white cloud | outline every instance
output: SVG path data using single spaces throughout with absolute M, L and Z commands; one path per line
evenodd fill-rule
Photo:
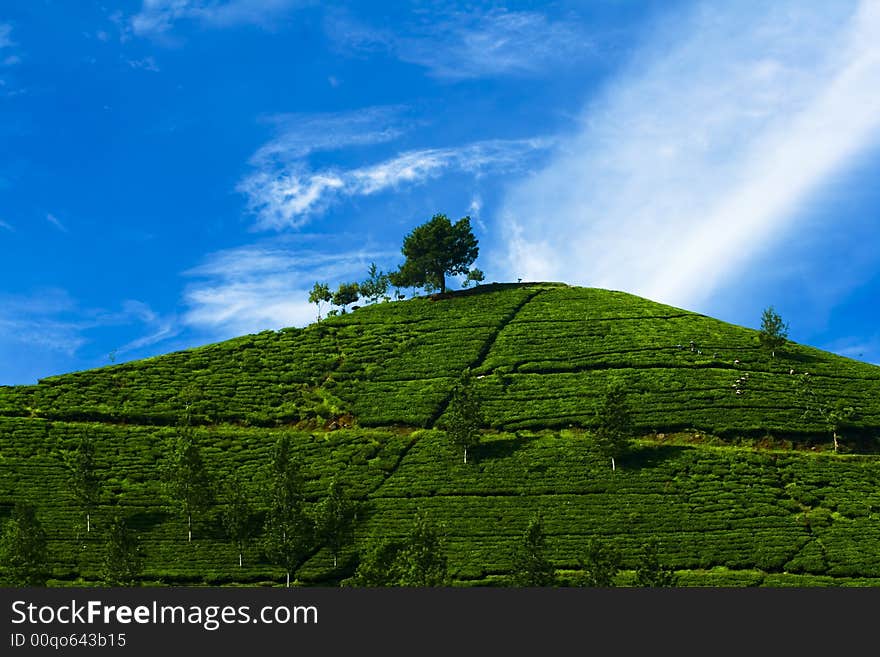
M 254 25 L 265 27 L 291 9 L 307 3 L 302 0 L 144 0 L 141 9 L 130 21 L 132 31 L 139 36 L 159 35 L 169 31 L 177 21 L 193 21 L 210 28 L 224 28 L 239 25 Z
M 183 298 L 188 310 L 182 320 L 190 327 L 206 331 L 218 339 L 290 326 L 303 326 L 315 320 L 316 308 L 307 301 L 310 288 L 317 281 L 326 282 L 332 286 L 344 280 L 359 280 L 365 277 L 370 261 L 379 262 L 394 255 L 365 248 L 341 253 L 332 250 L 333 245 L 346 242 L 346 236 L 312 236 L 299 237 L 296 241 L 283 240 L 241 247 L 210 254 L 201 265 L 187 272 L 187 276 L 197 279 L 187 287 Z
M 501 226 L 507 241 L 506 268 L 512 277 L 559 280 L 629 291 L 677 305 L 693 307 L 739 275 L 749 262 L 798 228 L 798 209 L 852 159 L 877 142 L 880 114 L 880 6 L 877 2 L 808 4 L 792 3 L 703 3 L 689 17 L 673 16 L 612 84 L 588 107 L 581 125 L 542 173 L 513 185 L 502 209 Z
M 69 232 L 65 225 L 56 217 L 53 214 L 49 213 L 46 216 L 46 220 L 55 227 L 59 230 L 66 233 Z
M 0 228 L 2 228 L 11 232 L 14 232 L 14 227 L 6 221 L 0 220 Z
M 435 77 L 454 80 L 502 75 L 535 75 L 553 67 L 575 63 L 592 51 L 592 46 L 583 29 L 573 22 L 551 20 L 541 13 L 501 9 L 481 10 L 470 7 L 468 11 L 423 14 L 420 21 L 407 24 L 400 32 L 366 26 L 341 13 L 333 14 L 327 25 L 329 35 L 343 47 L 365 50 L 387 50 L 401 60 L 423 66 Z
M 278 230 L 302 226 L 311 215 L 324 211 L 329 205 L 343 197 L 366 196 L 407 185 L 415 185 L 440 176 L 451 171 L 457 171 L 480 175 L 491 170 L 519 170 L 528 156 L 549 146 L 550 141 L 542 139 L 523 139 L 519 140 L 487 140 L 450 148 L 432 148 L 407 151 L 375 164 L 346 169 L 311 170 L 304 161 L 279 168 L 272 166 L 258 170 L 241 181 L 237 189 L 246 196 L 249 211 L 257 215 L 257 228 Z

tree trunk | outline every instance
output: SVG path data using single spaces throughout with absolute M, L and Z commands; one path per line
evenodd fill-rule
M 446 289 L 445 280 L 445 276 L 443 272 L 439 272 L 440 290 L 440 295 L 445 294 Z
M 90 514 L 91 513 L 87 512 L 87 533 L 90 532 Z
M 239 552 L 239 567 L 242 568 L 243 563 L 242 554 L 243 553 Z
M 464 464 L 467 464 L 467 447 L 465 447 L 464 450 Z
M 188 541 L 191 542 L 192 538 L 192 522 L 191 513 L 189 513 L 188 516 Z
M 616 466 L 614 457 L 612 455 L 611 459 L 612 467 L 612 471 L 616 471 Z
M 836 431 L 833 431 L 833 438 L 834 450 L 836 454 L 838 451 L 839 446 L 838 435 Z
M 286 587 L 289 588 L 290 586 L 290 573 L 288 570 L 286 573 Z
M 333 559 L 333 564 L 334 568 L 336 568 L 338 564 L 338 557 L 334 552 Z

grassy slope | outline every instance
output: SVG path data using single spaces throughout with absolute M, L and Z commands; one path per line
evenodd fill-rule
M 812 434 L 827 442 L 818 425 L 801 419 L 790 369 L 813 373 L 818 390 L 857 405 L 864 435 L 880 434 L 880 369 L 795 344 L 773 359 L 759 349 L 755 332 L 622 293 L 548 285 L 508 285 L 437 301 L 422 299 L 367 307 L 304 329 L 264 333 L 157 358 L 47 379 L 37 386 L 0 389 L 0 505 L 25 496 L 38 502 L 49 531 L 58 579 L 93 578 L 100 564 L 101 511 L 96 515 L 97 531 L 83 538 L 60 457 L 86 431 L 98 440 L 106 503 L 115 495 L 133 516 L 147 555 L 146 579 L 167 582 L 257 582 L 279 577 L 252 545 L 241 572 L 213 514 L 187 545 L 183 524 L 164 510 L 156 475 L 164 439 L 187 402 L 204 427 L 198 431 L 209 463 L 219 475 L 238 470 L 256 490 L 277 432 L 290 432 L 305 463 L 309 496 L 317 500 L 335 473 L 369 506 L 356 531 L 359 545 L 370 533 L 403 534 L 417 507 L 445 526 L 451 570 L 463 582 L 490 582 L 507 571 L 515 539 L 535 510 L 545 515 L 553 561 L 562 570 L 576 568 L 588 536 L 601 535 L 623 550 L 628 568 L 634 568 L 640 543 L 650 534 L 661 538 L 664 560 L 686 572 L 684 582 L 702 584 L 864 583 L 880 576 L 880 461 L 875 457 L 659 444 L 646 439 L 616 474 L 594 455 L 588 434 L 568 426 L 588 425 L 593 406 L 610 373 L 629 382 L 639 427 L 647 433 L 689 428 L 731 436 Z M 432 425 L 445 409 L 451 383 L 464 366 L 475 369 L 495 433 L 477 451 L 475 464 L 461 465 L 438 431 L 412 431 Z M 354 565 L 355 552 L 350 549 L 334 574 L 329 553 L 322 548 L 300 571 L 304 581 L 332 581 Z M 322 429 L 335 416 L 356 427 L 335 432 Z M 731 384 L 746 371 L 750 377 L 742 395 L 736 395 Z M 784 572 L 805 573 L 801 581 Z

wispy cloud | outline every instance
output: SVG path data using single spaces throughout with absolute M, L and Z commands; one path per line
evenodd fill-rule
M 132 17 L 130 23 L 132 31 L 139 36 L 149 36 L 160 35 L 171 30 L 175 23 L 182 21 L 191 21 L 210 28 L 224 28 L 239 25 L 254 25 L 266 27 L 292 9 L 309 3 L 303 0 L 144 0 L 140 11 Z
M 0 66 L 7 67 L 13 66 L 21 62 L 21 57 L 17 54 L 6 54 L 2 52 L 18 45 L 12 38 L 12 26 L 7 23 L 0 23 Z
M 798 210 L 845 165 L 878 141 L 880 110 L 880 2 L 792 3 L 704 3 L 688 16 L 675 16 L 656 30 L 653 42 L 644 45 L 627 69 L 586 110 L 583 121 L 544 171 L 512 187 L 501 212 L 501 229 L 507 243 L 506 268 L 511 276 L 558 280 L 628 290 L 671 303 L 693 307 L 739 275 L 749 262 L 798 228 Z
M 255 170 L 240 181 L 236 189 L 247 197 L 248 210 L 257 216 L 257 228 L 278 230 L 301 227 L 313 215 L 323 212 L 333 203 L 347 197 L 372 195 L 383 191 L 422 183 L 451 171 L 457 171 L 478 175 L 491 170 L 514 170 L 520 168 L 529 154 L 548 148 L 549 142 L 543 139 L 487 140 L 456 147 L 415 149 L 402 152 L 379 162 L 357 167 L 334 167 L 312 168 L 307 157 L 314 152 L 330 151 L 390 141 L 405 129 L 391 121 L 401 112 L 396 108 L 377 108 L 361 112 L 321 116 L 288 115 L 275 118 L 283 127 L 278 136 L 260 148 L 250 160 Z
M 315 320 L 315 307 L 307 301 L 310 289 L 316 280 L 332 285 L 343 280 L 359 280 L 365 277 L 370 261 L 380 262 L 395 255 L 366 248 L 345 252 L 326 252 L 321 250 L 328 240 L 324 235 L 299 236 L 295 242 L 284 239 L 217 252 L 207 256 L 202 264 L 185 274 L 195 280 L 185 289 L 184 300 L 187 310 L 183 317 L 184 323 L 193 328 L 205 331 L 217 339 L 289 326 L 303 326 Z M 342 237 L 334 235 L 332 242 L 337 244 Z
M 6 221 L 0 220 L 0 228 L 4 229 L 8 231 L 13 232 L 15 231 L 14 227 Z
M 271 115 L 262 118 L 263 122 L 272 125 L 276 132 L 272 139 L 258 149 L 251 159 L 253 166 L 283 165 L 298 161 L 313 153 L 335 151 L 340 149 L 377 144 L 393 140 L 408 130 L 415 122 L 406 117 L 406 108 L 398 106 L 378 106 L 347 112 L 312 114 L 288 113 Z
M 128 66 L 136 70 L 142 70 L 150 72 L 160 72 L 160 69 L 156 63 L 155 59 L 151 56 L 150 56 L 136 60 L 125 60 Z
M 52 213 L 47 213 L 46 220 L 56 228 L 61 231 L 66 233 L 69 232 L 66 226 L 56 217 Z
M 179 324 L 173 316 L 163 316 L 155 312 L 145 303 L 135 300 L 125 300 L 118 311 L 85 307 L 65 290 L 57 288 L 40 289 L 31 295 L 0 295 L 0 346 L 12 344 L 24 344 L 73 358 L 81 348 L 91 341 L 90 334 L 97 330 L 112 327 L 125 327 L 131 332 L 143 334 L 116 350 L 120 355 L 151 345 L 179 334 L 180 330 Z
M 0 49 L 8 48 L 16 45 L 16 43 L 12 40 L 11 36 L 12 30 L 12 26 L 7 23 L 0 23 Z
M 123 321 L 132 320 L 138 323 L 146 330 L 146 334 L 127 342 L 116 350 L 118 355 L 124 355 L 164 341 L 177 336 L 181 331 L 181 327 L 175 315 L 164 316 L 152 310 L 150 306 L 143 302 L 135 300 L 126 300 L 123 304 L 123 308 L 120 317 Z
M 66 291 L 54 288 L 43 290 L 31 297 L 12 295 L 0 295 L 0 341 L 33 346 L 71 356 L 87 341 L 82 334 L 83 327 L 75 318 L 76 303 Z
M 512 11 L 502 8 L 482 10 L 471 7 L 468 11 L 449 11 L 438 14 L 416 13 L 421 19 L 407 23 L 405 31 L 393 32 L 387 29 L 370 27 L 341 12 L 332 13 L 327 22 L 327 32 L 341 47 L 359 50 L 387 51 L 401 60 L 425 67 L 434 77 L 452 80 L 503 75 L 532 75 L 542 73 L 554 66 L 574 64 L 590 54 L 592 46 L 585 29 L 574 21 L 552 20 L 540 12 Z

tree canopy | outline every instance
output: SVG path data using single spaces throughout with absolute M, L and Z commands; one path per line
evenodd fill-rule
M 404 238 L 402 252 L 406 259 L 397 272 L 390 274 L 390 282 L 397 287 L 424 287 L 430 290 L 439 290 L 441 294 L 446 292 L 446 275 L 467 274 L 472 263 L 476 260 L 479 250 L 477 241 L 473 234 L 469 216 L 464 217 L 453 224 L 444 214 L 435 214 L 429 221 L 415 228 Z

